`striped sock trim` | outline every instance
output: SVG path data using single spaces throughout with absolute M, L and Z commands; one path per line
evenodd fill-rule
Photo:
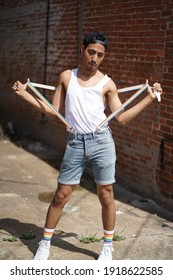
M 107 244 L 112 244 L 114 232 L 114 230 L 110 231 L 104 230 L 104 243 Z
M 43 236 L 43 240 L 50 241 L 51 241 L 52 235 L 53 237 L 54 229 L 50 229 L 44 228 Z

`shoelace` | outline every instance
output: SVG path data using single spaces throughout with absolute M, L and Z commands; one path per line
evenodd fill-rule
M 114 251 L 113 247 L 111 245 L 107 246 L 104 246 L 104 244 L 101 252 L 101 256 L 103 254 L 107 256 Z
M 42 249 L 42 248 L 45 249 L 49 249 L 50 245 L 47 241 L 41 240 L 39 243 L 39 248 Z

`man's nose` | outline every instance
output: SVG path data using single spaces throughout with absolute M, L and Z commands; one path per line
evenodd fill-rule
M 97 59 L 97 54 L 93 54 L 92 57 L 92 61 L 96 61 Z

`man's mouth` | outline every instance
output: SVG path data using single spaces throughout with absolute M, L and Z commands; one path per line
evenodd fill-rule
M 95 63 L 89 63 L 89 65 L 93 66 L 97 66 L 97 64 Z

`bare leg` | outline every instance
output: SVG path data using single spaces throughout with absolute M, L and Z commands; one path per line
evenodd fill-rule
M 111 185 L 97 185 L 97 192 L 102 208 L 102 217 L 104 231 L 105 230 L 111 231 L 114 230 L 116 217 L 116 213 L 114 199 L 113 186 Z
M 47 214 L 45 226 L 46 228 L 51 229 L 55 228 L 58 223 L 60 219 L 62 214 L 63 208 L 70 198 L 74 189 L 75 185 L 65 185 L 58 183 L 58 186 L 52 201 L 49 207 Z
M 115 208 L 114 197 L 113 190 L 113 186 L 111 185 L 97 185 L 97 191 L 98 195 L 102 208 L 102 217 L 104 233 L 104 241 L 102 249 L 99 255 L 98 260 L 112 260 L 112 250 L 113 252 L 112 242 L 115 224 L 116 215 Z

